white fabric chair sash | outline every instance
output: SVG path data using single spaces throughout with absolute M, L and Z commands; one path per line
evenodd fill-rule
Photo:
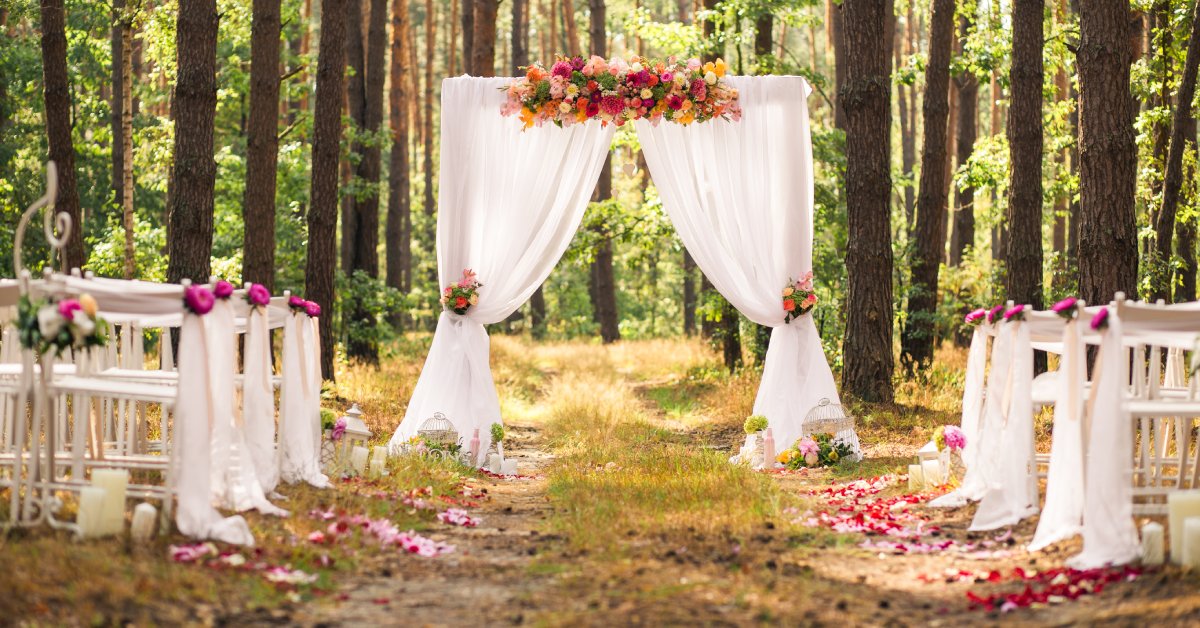
M 276 423 L 272 379 L 273 371 L 270 358 L 270 331 L 268 327 L 268 316 L 264 307 L 254 307 L 247 313 L 247 329 L 243 352 L 243 397 L 242 418 L 245 430 L 247 451 L 253 463 L 258 481 L 263 491 L 269 495 L 276 487 L 279 480 L 279 461 L 276 449 Z
M 320 472 L 320 384 L 319 361 L 313 358 L 316 339 L 313 330 L 313 319 L 302 313 L 291 314 L 284 328 L 282 365 L 283 374 L 279 428 L 279 451 L 280 479 L 289 483 L 306 482 L 318 488 L 325 488 L 330 485 L 328 477 Z
M 978 470 L 973 472 L 983 449 L 987 446 L 981 437 L 981 428 L 984 412 L 984 387 L 986 380 L 988 350 L 992 332 L 992 324 L 982 323 L 973 330 L 967 362 L 964 386 L 962 419 L 960 425 L 966 439 L 966 444 L 962 452 L 962 461 L 966 471 L 958 488 L 929 502 L 929 506 L 951 508 L 963 506 L 969 501 L 978 501 L 987 489 Z

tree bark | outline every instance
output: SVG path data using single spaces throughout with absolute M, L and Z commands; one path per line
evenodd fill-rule
M 833 51 L 834 65 L 835 89 L 838 95 L 834 102 L 834 119 L 835 127 L 844 131 L 846 130 L 846 114 L 841 102 L 841 93 L 847 79 L 846 74 L 847 54 L 843 11 L 846 4 L 838 5 L 829 0 L 828 9 L 829 26 L 828 33 Z
M 123 61 L 123 49 L 126 20 L 126 0 L 112 0 L 112 25 L 110 42 L 112 65 L 111 85 L 112 91 L 110 103 L 111 114 L 110 120 L 112 139 L 112 186 L 114 203 L 120 207 L 123 203 L 123 172 L 124 164 L 122 134 L 123 102 L 122 98 L 125 75 Z
M 55 209 L 56 213 L 66 213 L 71 217 L 71 227 L 62 261 L 64 269 L 82 268 L 86 260 L 83 248 L 80 199 L 76 181 L 75 152 L 73 145 L 71 111 L 71 90 L 67 67 L 66 14 L 63 0 L 43 0 L 41 4 L 41 48 L 43 67 L 43 95 L 50 160 L 56 163 L 58 174 L 58 194 Z M 209 123 L 209 157 L 211 161 L 211 113 Z M 190 62 L 192 55 L 181 55 L 181 65 L 186 56 Z M 210 200 L 210 225 L 211 221 L 211 204 Z
M 114 148 L 119 144 L 121 148 L 119 153 L 121 158 L 119 195 L 117 199 L 121 205 L 124 236 L 124 278 L 134 279 L 136 268 L 132 130 L 132 122 L 134 111 L 134 104 L 132 95 L 133 71 L 133 7 L 121 6 L 121 16 L 116 26 L 120 31 L 121 46 L 120 69 L 121 80 L 119 89 L 114 85 L 114 98 L 119 94 L 120 108 L 120 135 L 114 137 Z
M 186 278 L 198 282 L 208 282 L 210 273 L 213 232 L 214 194 L 216 167 L 214 156 L 214 130 L 217 89 L 216 74 L 216 45 L 218 30 L 218 17 L 215 0 L 181 0 L 178 9 L 176 36 L 178 66 L 174 108 L 176 133 L 174 143 L 174 186 L 169 249 L 168 280 L 174 283 Z
M 461 25 L 463 33 L 462 55 L 464 70 L 467 74 L 474 75 L 474 33 L 475 29 L 474 25 L 475 9 L 477 0 L 461 0 L 462 4 L 461 12 Z
M 363 0 L 350 0 L 346 5 L 346 25 L 345 52 L 346 64 L 350 71 L 346 79 L 346 106 L 348 115 L 353 125 L 352 141 L 350 151 L 357 158 L 360 165 L 364 159 L 364 148 L 361 137 L 366 128 L 366 56 L 364 38 L 359 36 L 363 28 Z M 353 161 L 342 161 L 343 174 L 346 178 L 342 200 L 341 241 L 341 269 L 348 277 L 356 265 L 356 260 L 359 224 L 354 178 L 358 170 Z
M 696 310 L 697 298 L 695 278 L 696 265 L 689 252 L 685 249 L 683 253 L 683 302 L 682 306 L 683 312 L 683 333 L 687 336 L 693 336 L 696 332 Z
M 884 40 L 886 3 L 881 0 L 843 0 L 844 32 L 846 47 L 845 82 L 838 94 L 846 116 L 846 186 L 848 241 L 846 258 L 847 280 L 847 318 L 843 352 L 845 365 L 842 374 L 843 392 L 866 401 L 891 402 L 893 398 L 892 257 L 889 201 L 891 192 L 890 155 L 890 88 L 891 82 L 888 43 Z
M 594 313 L 600 328 L 601 337 L 604 343 L 611 343 L 620 339 L 616 298 L 615 275 L 613 263 L 613 244 L 611 238 L 605 237 L 599 246 L 593 262 L 591 275 Z M 607 56 L 606 8 L 605 0 L 589 0 L 590 16 L 589 30 L 592 53 L 601 56 Z M 610 199 L 612 195 L 611 182 L 611 152 L 606 158 L 598 183 L 594 200 L 601 201 Z M 570 0 L 564 0 L 564 13 L 570 12 Z M 570 29 L 574 28 L 573 18 L 568 24 Z
M 1191 215 L 1177 222 L 1176 254 L 1182 261 L 1182 266 L 1179 270 L 1179 280 L 1175 285 L 1175 302 L 1180 303 L 1196 301 L 1197 269 L 1197 218 L 1194 210 Z M 1189 192 L 1194 208 L 1198 205 L 1197 196 L 1196 170 L 1194 164 L 1189 164 L 1184 179 L 1189 183 Z M 1196 117 L 1188 116 L 1185 127 L 1184 135 L 1190 143 L 1190 150 L 1196 151 Z
M 495 77 L 495 60 L 496 26 L 499 0 L 474 0 L 474 25 L 472 74 L 476 76 Z
M 521 68 L 529 64 L 529 0 L 513 0 L 511 17 L 512 21 L 511 41 L 512 59 L 511 70 L 512 76 L 521 76 Z
M 244 216 L 243 281 L 261 284 L 274 291 L 276 177 L 278 157 L 278 119 L 280 84 L 279 72 L 280 60 L 281 0 L 254 0 L 252 16 L 250 98 L 247 143 L 246 178 L 243 207 Z
M 1138 268 L 1136 217 L 1134 200 L 1137 162 L 1130 85 L 1131 49 L 1129 39 L 1130 12 L 1128 2 L 1121 0 L 1090 0 L 1080 4 L 1081 39 L 1078 55 L 1078 74 L 1080 86 L 1080 242 L 1079 246 L 1080 296 L 1091 304 L 1107 304 L 1118 290 L 1136 296 Z
M 410 169 L 408 144 L 410 129 L 408 102 L 410 95 L 408 83 L 410 57 L 406 47 L 409 24 L 408 0 L 392 0 L 391 28 L 390 105 L 389 118 L 392 135 L 391 155 L 388 176 L 389 190 L 386 227 L 386 284 L 405 293 L 412 289 Z M 399 323 L 400 315 L 392 318 Z
M 566 38 L 566 50 L 570 57 L 581 56 L 581 51 L 577 31 L 575 17 L 575 8 L 573 0 L 562 0 L 562 14 L 564 26 L 563 34 Z M 605 57 L 607 53 L 597 53 L 595 50 L 595 42 L 593 39 L 592 43 L 593 47 L 592 54 L 600 54 Z M 593 0 L 589 0 L 589 6 L 593 6 Z
M 1167 158 L 1161 204 L 1155 227 L 1156 235 L 1152 299 L 1171 299 L 1173 281 L 1171 260 L 1172 242 L 1183 179 L 1183 156 L 1185 144 L 1194 142 L 1194 131 L 1191 138 L 1187 134 L 1188 127 L 1193 125 L 1191 107 L 1195 94 L 1198 66 L 1200 62 L 1200 3 L 1196 3 L 1193 12 L 1184 68 L 1176 98 L 1171 128 L 1170 146 Z
M 755 22 L 755 33 L 754 48 L 756 57 L 760 58 L 772 54 L 773 42 L 773 15 L 770 13 L 764 13 L 757 18 Z
M 1041 310 L 1043 305 L 1042 189 L 1043 128 L 1041 124 L 1043 97 L 1044 0 L 1015 0 L 1013 6 L 1013 58 L 1010 80 L 1011 87 L 1010 110 L 1006 128 L 1010 149 L 1010 182 L 1008 188 L 1008 223 L 1010 236 L 1006 254 L 1006 291 L 1008 299 Z
M 433 150 L 433 135 L 434 66 L 436 50 L 435 5 L 434 0 L 425 0 L 426 17 L 426 38 L 425 73 L 422 122 L 424 193 L 424 210 L 427 217 L 425 239 L 429 250 L 434 250 L 436 245 L 436 201 L 434 193 Z M 429 280 L 432 285 L 437 286 L 438 281 L 436 268 L 431 268 Z M 464 64 L 468 63 L 469 57 L 464 56 Z
M 911 234 L 914 224 L 916 205 L 915 187 L 911 179 L 915 175 L 916 155 L 916 86 L 911 86 L 903 89 L 897 88 L 899 117 L 901 128 L 902 169 L 909 181 L 904 188 L 905 216 L 905 232 Z M 906 57 L 915 53 L 915 32 L 913 6 L 909 3 L 906 16 L 906 33 L 904 49 Z
M 334 167 L 313 168 L 311 179 L 311 207 L 308 213 L 308 245 L 305 281 L 306 298 L 316 302 L 322 307 L 324 315 L 319 318 L 321 341 L 321 366 L 323 379 L 334 380 L 333 360 L 334 338 L 332 329 L 338 200 L 338 172 Z M 334 164 L 338 162 L 342 132 L 341 118 L 345 83 L 344 71 L 345 63 L 346 11 L 348 0 L 323 0 L 316 82 L 316 105 L 313 121 L 312 164 Z
M 959 103 L 957 122 L 957 163 L 960 168 L 968 162 L 973 152 L 977 132 L 978 80 L 971 72 L 967 71 L 957 80 Z M 975 220 L 973 204 L 975 188 L 967 186 L 956 190 L 955 205 L 950 252 L 950 266 L 960 266 L 967 249 L 974 246 L 975 230 Z M 971 27 L 971 21 L 964 16 L 959 18 L 959 30 L 960 46 L 964 46 Z
M 923 105 L 924 139 L 915 231 L 915 246 L 912 265 L 912 286 L 909 294 L 907 319 L 902 336 L 902 363 L 909 372 L 926 367 L 933 359 L 939 268 L 943 258 L 946 241 L 947 170 L 945 166 L 948 113 L 949 62 L 954 26 L 954 0 L 933 0 L 932 8 L 929 59 L 926 69 L 926 87 Z
M 449 39 L 446 45 L 448 53 L 447 70 L 448 75 L 452 76 L 456 76 L 460 74 L 457 67 L 458 62 L 457 51 L 460 19 L 460 0 L 451 0 L 450 26 Z M 470 61 L 469 57 L 464 57 L 463 61 L 464 67 L 469 65 Z M 467 6 L 461 7 L 463 11 L 470 10 L 470 0 L 467 0 Z

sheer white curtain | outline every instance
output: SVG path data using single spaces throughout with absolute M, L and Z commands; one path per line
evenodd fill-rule
M 813 190 L 812 155 L 806 99 L 811 88 L 801 77 L 726 77 L 738 91 L 744 117 L 738 123 L 719 120 L 686 126 L 664 122 L 655 126 L 643 120 L 635 123 L 649 170 L 671 220 L 692 257 L 717 290 L 750 320 L 773 328 L 754 413 L 766 415 L 780 448 L 789 446 L 802 434 L 802 420 L 823 397 L 838 404 L 838 393 L 811 315 L 805 315 L 785 325 L 781 290 L 811 269 Z
M 289 316 L 284 326 L 282 365 L 283 371 L 279 428 L 279 449 L 280 477 L 283 481 L 294 484 L 302 481 L 319 488 L 330 487 L 329 478 L 320 472 L 321 431 L 320 426 L 320 385 L 319 358 L 314 358 L 314 352 L 319 352 L 319 342 L 315 330 L 315 320 L 302 313 L 294 313 Z
M 255 306 L 248 311 L 243 363 L 243 420 L 249 457 L 253 463 L 259 483 L 265 493 L 269 494 L 276 488 L 279 478 L 279 463 L 275 444 L 276 436 L 274 393 L 271 379 L 273 372 L 270 350 L 271 341 L 267 307 Z
M 961 427 L 966 439 L 966 444 L 962 452 L 963 464 L 966 470 L 960 487 L 929 502 L 929 506 L 951 508 L 963 506 L 969 501 L 979 500 L 987 489 L 978 472 L 972 472 L 982 450 L 981 427 L 985 408 L 984 397 L 988 351 L 992 331 L 990 323 L 982 323 L 974 329 L 968 356 L 964 387 Z
M 479 301 L 464 317 L 448 312 L 441 313 L 431 348 L 403 420 L 390 441 L 396 446 L 415 434 L 423 421 L 439 411 L 451 420 L 465 442 L 473 429 L 480 428 L 481 451 L 490 445 L 489 425 L 501 420 L 499 402 L 489 367 L 489 340 L 483 325 L 502 321 L 527 300 L 553 269 L 577 230 L 609 150 L 614 129 L 594 122 L 561 128 L 550 125 L 523 130 L 519 119 L 501 117 L 500 110 L 511 78 L 457 77 L 443 80 L 437 247 L 440 286 L 460 280 L 464 269 L 474 269 L 482 285 Z
M 1029 551 L 1037 551 L 1057 542 L 1074 536 L 1081 531 L 1084 506 L 1083 417 L 1083 393 L 1086 382 L 1086 360 L 1082 337 L 1079 331 L 1080 322 L 1077 317 L 1065 323 L 1063 334 L 1063 347 L 1059 366 L 1050 459 L 1044 508 L 1033 539 L 1029 546 Z

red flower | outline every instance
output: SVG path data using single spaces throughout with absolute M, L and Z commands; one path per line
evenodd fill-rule
M 460 296 L 456 298 L 455 302 L 456 304 L 456 308 L 461 309 L 467 307 L 469 301 L 465 298 Z
M 595 102 L 591 102 L 587 104 L 586 113 L 589 118 L 594 117 L 599 113 L 600 109 L 599 104 Z
M 621 114 L 625 107 L 625 102 L 620 96 L 605 96 L 601 102 L 601 106 L 605 112 L 615 117 Z
M 792 312 L 795 308 L 795 304 L 794 300 L 788 299 L 784 300 L 783 304 L 785 311 Z
M 593 92 L 598 89 L 598 83 L 593 80 L 589 80 L 586 85 L 587 90 Z
M 678 110 L 682 107 L 683 99 L 677 95 L 673 95 L 668 98 L 667 104 L 669 108 L 673 110 Z

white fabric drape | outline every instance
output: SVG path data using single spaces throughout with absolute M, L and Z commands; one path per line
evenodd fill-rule
M 750 320 L 773 329 L 754 412 L 767 417 L 780 448 L 789 446 L 802 435 L 804 417 L 823 397 L 838 404 L 838 393 L 810 314 L 786 324 L 780 290 L 811 269 L 813 189 L 811 145 L 806 99 L 810 89 L 801 77 L 726 77 L 730 85 L 738 90 L 743 116 L 739 122 L 716 120 L 694 125 L 635 123 L 647 164 L 666 211 L 688 251 L 716 289 Z
M 1089 412 L 1088 438 L 1085 460 L 1085 497 L 1083 517 L 1083 551 L 1068 561 L 1070 566 L 1083 569 L 1128 563 L 1140 556 L 1140 547 L 1133 519 L 1131 478 L 1133 442 L 1129 415 L 1124 406 L 1128 383 L 1128 354 L 1122 346 L 1121 322 L 1114 309 L 1110 309 L 1107 328 L 1104 332 L 1093 384 L 1095 394 Z
M 969 501 L 975 501 L 981 498 L 987 489 L 980 474 L 972 471 L 984 446 L 981 437 L 981 427 L 984 411 L 984 391 L 991 326 L 985 322 L 974 329 L 969 351 L 964 385 L 962 417 L 960 427 L 966 439 L 966 444 L 962 452 L 963 465 L 966 470 L 960 487 L 929 502 L 930 507 L 953 508 L 963 506 Z
M 243 419 L 248 453 L 253 463 L 258 481 L 264 492 L 269 494 L 276 488 L 279 478 L 279 463 L 275 444 L 276 432 L 274 398 L 271 378 L 273 371 L 270 358 L 270 334 L 268 316 L 265 307 L 252 307 L 247 316 L 247 330 L 245 336 L 243 362 Z
M 240 545 L 253 545 L 254 539 L 245 521 L 241 516 L 224 517 L 212 506 L 211 447 L 216 414 L 213 402 L 221 402 L 210 372 L 209 334 L 232 337 L 232 327 L 215 320 L 209 330 L 204 318 L 187 313 L 184 317 L 180 336 L 179 359 L 179 373 L 180 383 L 174 416 L 173 479 L 178 501 L 176 524 L 181 533 L 192 538 L 212 539 Z
M 443 80 L 437 247 L 440 286 L 444 287 L 460 279 L 464 269 L 474 269 L 482 286 L 478 303 L 463 317 L 446 311 L 440 316 L 431 349 L 402 421 L 390 441 L 393 446 L 407 441 L 434 412 L 444 413 L 465 440 L 479 427 L 482 452 L 490 445 L 489 425 L 502 419 L 489 363 L 489 339 L 483 326 L 504 320 L 543 283 L 569 245 L 579 225 L 606 158 L 615 128 L 592 122 L 561 128 L 550 125 L 523 130 L 519 119 L 501 117 L 500 111 L 510 79 L 457 77 Z
M 1056 397 L 1049 469 L 1044 507 L 1034 537 L 1029 546 L 1029 551 L 1037 551 L 1057 542 L 1074 536 L 1081 531 L 1084 506 L 1084 475 L 1082 431 L 1083 409 L 1083 394 L 1086 378 L 1084 345 L 1079 330 L 1078 318 L 1068 321 L 1063 330 L 1063 351 L 1061 355 L 1057 380 L 1058 388 Z
M 312 319 L 304 314 L 295 313 L 284 325 L 283 353 L 282 359 L 283 371 L 279 433 L 280 479 L 289 483 L 306 482 L 318 488 L 330 486 L 329 479 L 320 471 L 320 386 L 319 361 L 313 358 L 314 349 L 319 352 Z

